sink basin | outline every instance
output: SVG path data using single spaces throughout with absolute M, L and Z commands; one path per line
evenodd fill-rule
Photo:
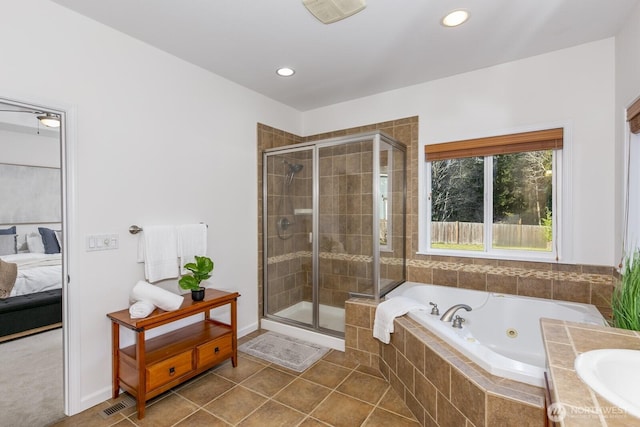
M 640 383 L 640 350 L 616 349 L 602 349 L 585 352 L 579 355 L 575 360 L 575 370 L 580 378 L 597 393 L 629 414 L 640 418 L 640 393 L 638 392 Z

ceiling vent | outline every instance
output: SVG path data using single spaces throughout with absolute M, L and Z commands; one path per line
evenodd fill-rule
M 366 7 L 366 0 L 303 0 L 303 3 L 308 10 L 319 20 L 325 24 L 329 24 L 340 20 L 350 16 L 362 10 Z

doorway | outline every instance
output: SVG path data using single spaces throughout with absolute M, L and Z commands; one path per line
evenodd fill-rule
M 16 359 L 16 369 L 5 369 L 7 373 L 4 380 L 10 382 L 12 391 L 3 401 L 3 421 L 13 424 L 45 425 L 65 415 L 67 373 L 65 360 L 66 324 L 62 324 L 66 314 L 66 292 L 69 274 L 67 266 L 68 246 L 66 147 L 65 142 L 66 112 L 36 104 L 0 98 L 0 177 L 3 205 L 0 209 L 0 258 L 6 266 L 16 265 L 15 281 L 4 283 L 7 288 L 3 307 L 7 329 L 0 338 L 0 351 L 6 368 L 12 358 Z M 33 360 L 38 369 L 19 371 L 25 360 Z M 40 377 L 36 371 L 50 373 Z M 11 396 L 15 396 L 16 402 L 8 402 Z M 21 402 L 29 406 L 20 408 Z

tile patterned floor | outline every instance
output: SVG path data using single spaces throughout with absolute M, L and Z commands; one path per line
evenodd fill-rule
M 57 423 L 54 427 L 81 426 L 103 427 L 114 426 L 151 426 L 155 427 L 174 426 L 257 426 L 261 427 L 278 426 L 288 427 L 293 426 L 307 427 L 324 426 L 349 427 L 364 426 L 368 427 L 383 426 L 403 427 L 419 425 L 404 403 L 377 370 L 347 362 L 343 352 L 332 350 L 307 370 L 299 373 L 240 352 L 238 365 L 235 369 L 228 361 L 176 388 L 147 402 L 145 418 L 138 421 L 135 408 L 128 408 L 105 419 L 99 413 L 114 403 L 110 400 Z M 238 340 L 242 343 L 260 334 L 256 332 Z

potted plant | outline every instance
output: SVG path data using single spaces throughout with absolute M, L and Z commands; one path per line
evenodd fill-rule
M 613 325 L 617 328 L 640 331 L 640 253 L 637 249 L 632 256 L 626 257 L 623 269 L 620 283 L 614 290 L 612 297 Z
M 205 288 L 200 286 L 201 282 L 211 277 L 211 272 L 214 267 L 214 263 L 209 257 L 203 256 L 195 256 L 195 263 L 188 263 L 184 265 L 184 268 L 192 272 L 181 277 L 179 281 L 180 287 L 186 290 L 191 290 L 191 296 L 194 301 L 200 301 L 204 299 L 205 292 Z

